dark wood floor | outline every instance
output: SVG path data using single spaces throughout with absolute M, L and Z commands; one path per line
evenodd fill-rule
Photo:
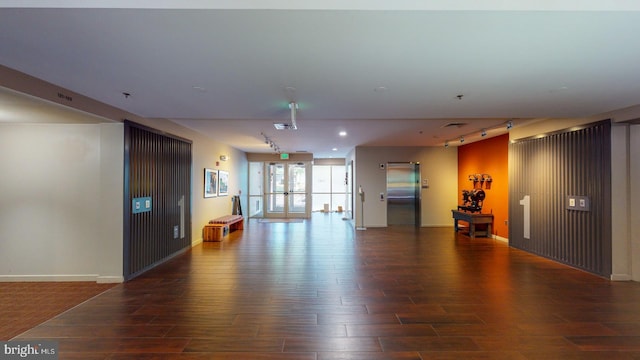
M 6 282 L 0 284 L 0 341 L 6 341 L 79 304 L 115 286 L 115 284 L 98 284 L 94 282 Z
M 495 240 L 456 235 L 451 228 L 427 228 L 397 227 L 356 231 L 338 216 L 321 214 L 303 223 L 248 223 L 243 231 L 234 232 L 223 243 L 206 243 L 125 284 L 121 284 L 21 335 L 18 339 L 51 339 L 59 342 L 61 359 L 301 359 L 315 360 L 362 359 L 640 359 L 640 283 L 612 282 L 511 248 Z

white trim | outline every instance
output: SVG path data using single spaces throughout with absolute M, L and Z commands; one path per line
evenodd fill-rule
M 124 281 L 124 277 L 122 276 L 98 276 L 96 279 L 96 283 L 123 283 Z
M 632 279 L 631 275 L 627 274 L 611 274 L 610 279 L 612 281 L 631 281 Z
M 493 238 L 496 240 L 507 243 L 509 242 L 509 239 L 507 238 L 502 237 L 497 235 L 493 235 Z
M 84 282 L 88 281 L 93 282 L 97 282 L 99 276 L 95 274 L 73 275 L 63 275 L 59 274 L 55 275 L 46 275 L 0 275 L 0 282 L 77 282 Z

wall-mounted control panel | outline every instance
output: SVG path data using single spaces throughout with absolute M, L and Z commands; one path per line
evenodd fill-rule
M 140 197 L 138 198 L 134 198 L 132 201 L 132 213 L 137 214 L 135 213 L 139 213 L 148 212 L 152 210 L 152 201 L 151 197 Z
M 569 195 L 567 198 L 567 204 L 566 208 L 569 210 L 588 211 L 590 211 L 590 200 L 588 196 Z

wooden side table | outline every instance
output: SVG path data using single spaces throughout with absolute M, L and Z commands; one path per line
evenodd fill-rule
M 458 221 L 466 221 L 469 225 L 469 236 L 473 239 L 476 235 L 481 236 L 492 237 L 492 232 L 493 214 L 488 214 L 465 212 L 456 210 L 452 210 L 452 214 L 454 221 L 454 229 L 457 233 L 459 229 Z M 486 224 L 487 226 L 486 231 L 476 231 L 476 224 Z

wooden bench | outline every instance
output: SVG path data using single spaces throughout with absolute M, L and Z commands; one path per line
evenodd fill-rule
M 231 232 L 237 230 L 243 230 L 244 219 L 242 215 L 227 215 L 210 220 L 205 226 L 203 230 L 203 241 L 220 241 Z

